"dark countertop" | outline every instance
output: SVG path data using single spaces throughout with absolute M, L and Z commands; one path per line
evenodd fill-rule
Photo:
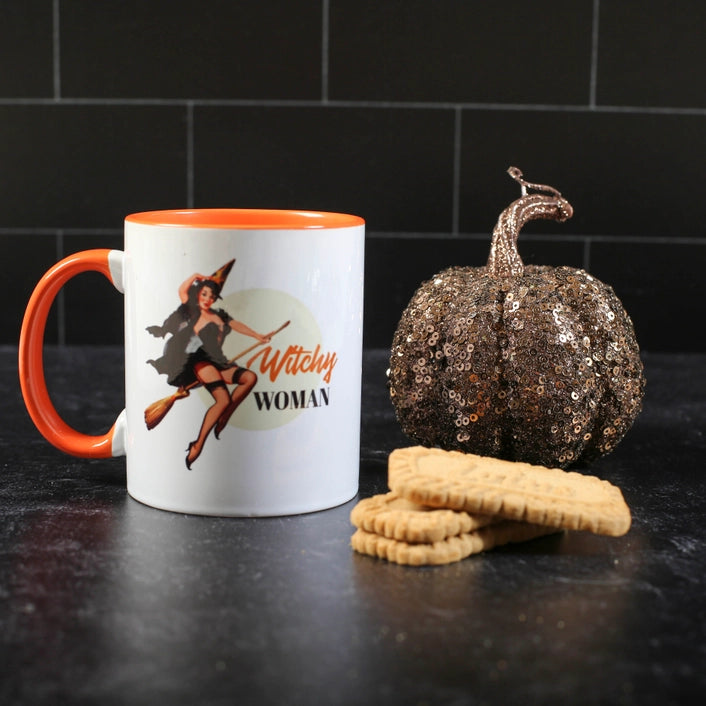
M 32 427 L 18 392 L 15 349 L 1 347 L 0 614 L 0 704 L 328 704 L 542 704 L 565 700 L 572 704 L 699 704 L 706 693 L 706 475 L 704 468 L 706 413 L 706 355 L 646 355 L 647 394 L 643 413 L 616 452 L 594 464 L 590 471 L 620 486 L 634 516 L 630 533 L 618 539 L 573 532 L 500 549 L 443 567 L 408 568 L 355 554 L 349 547 L 351 502 L 332 510 L 302 516 L 267 519 L 227 519 L 186 516 L 147 508 L 126 496 L 124 460 L 89 461 L 67 457 L 50 447 Z M 122 351 L 114 348 L 48 349 L 46 372 L 65 416 L 86 432 L 106 431 L 121 405 Z M 365 356 L 360 497 L 386 491 L 386 456 L 393 447 L 409 444 L 397 426 L 385 389 L 386 351 L 368 351 Z

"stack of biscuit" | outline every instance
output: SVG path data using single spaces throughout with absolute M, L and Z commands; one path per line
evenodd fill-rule
M 351 520 L 356 529 L 351 539 L 352 548 L 361 553 L 407 565 L 429 565 L 450 563 L 504 544 L 524 541 L 565 530 L 580 530 L 611 536 L 621 536 L 630 529 L 631 515 L 620 489 L 606 481 L 590 475 L 464 453 L 417 446 L 394 450 L 389 458 L 388 481 L 390 492 L 360 500 L 351 512 Z

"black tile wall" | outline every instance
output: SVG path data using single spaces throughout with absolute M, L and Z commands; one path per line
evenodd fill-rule
M 481 111 L 464 110 L 462 128 L 460 229 L 471 232 L 487 230 L 499 213 L 520 192 L 499 165 L 518 165 L 528 180 L 551 184 L 560 190 L 575 208 L 571 221 L 558 225 L 536 221 L 526 227 L 527 232 L 539 232 L 673 237 L 678 236 L 696 237 L 704 234 L 704 222 L 695 219 L 695 205 L 701 202 L 704 187 L 703 150 L 706 146 L 706 115 L 571 112 L 564 111 Z
M 53 23 L 52 0 L 10 0 L 0 5 L 0 90 L 0 96 L 8 96 L 16 98 L 47 97 L 53 94 L 54 79 L 53 60 Z
M 42 235 L 25 235 L 8 230 L 0 233 L 0 250 L 2 254 L 2 277 L 5 305 L 0 308 L 0 329 L 3 333 L 2 343 L 16 343 L 24 314 L 24 309 L 37 282 L 48 269 L 59 259 L 60 255 L 55 238 Z M 59 333 L 58 320 L 55 309 L 48 319 L 45 334 L 45 340 L 54 344 L 58 341 Z
M 127 212 L 152 208 L 177 207 L 184 204 L 187 189 L 185 144 L 186 122 L 183 108 L 168 106 L 80 105 L 59 103 L 47 105 L 0 105 L 0 148 L 3 170 L 12 177 L 4 180 L 0 194 L 0 212 L 5 226 L 26 228 L 117 227 Z
M 200 207 L 247 204 L 257 207 L 305 208 L 349 212 L 364 215 L 368 229 L 388 231 L 444 231 L 451 228 L 454 142 L 454 116 L 452 112 L 407 109 L 385 110 L 374 108 L 302 107 L 209 107 L 194 110 L 195 184 L 195 204 Z
M 400 314 L 418 284 L 447 265 L 484 263 L 496 217 L 520 192 L 504 172 L 513 163 L 531 180 L 556 185 L 575 206 L 575 218 L 563 224 L 536 221 L 523 230 L 519 251 L 526 262 L 582 266 L 613 286 L 631 314 L 644 350 L 706 351 L 706 341 L 679 321 L 704 318 L 704 306 L 697 294 L 706 264 L 706 231 L 701 203 L 705 179 L 701 163 L 706 150 L 706 10 L 704 4 L 597 0 L 496 0 L 387 0 L 260 0 L 168 0 L 104 2 L 89 0 L 9 0 L 0 4 L 0 239 L 5 299 L 1 343 L 16 344 L 22 312 L 34 282 L 62 254 L 90 247 L 120 247 L 123 216 L 142 209 L 219 206 L 293 207 L 355 212 L 367 220 L 365 343 L 387 347 Z M 47 329 L 48 342 L 115 343 L 121 341 L 121 297 L 99 276 L 84 275 L 69 284 L 59 296 Z
M 268 0 L 257 2 L 234 2 L 230 0 L 162 0 L 115 2 L 96 2 L 92 0 L 61 0 L 61 36 L 62 96 L 117 98 L 195 98 L 318 99 L 321 91 L 322 13 L 320 0 Z
M 668 0 L 622 0 L 618 2 L 600 2 L 600 38 L 598 50 L 598 63 L 597 99 L 600 104 L 611 105 L 682 107 L 706 107 L 706 81 L 703 68 L 706 64 L 706 4 L 699 2 L 675 3 Z
M 330 98 L 346 100 L 420 101 L 428 102 L 547 103 L 584 104 L 588 100 L 592 38 L 592 0 L 578 0 L 568 3 L 557 0 L 470 2 L 466 0 L 445 0 L 442 6 L 428 0 L 358 0 L 338 2 L 331 2 L 330 41 Z
M 704 281 L 703 243 L 643 242 L 638 245 L 632 242 L 616 242 L 602 240 L 591 245 L 591 271 L 596 277 L 611 284 L 633 320 L 638 341 L 643 348 L 653 348 L 651 341 L 658 341 L 661 351 L 703 350 L 706 343 L 703 331 L 704 309 L 702 290 Z
M 85 272 L 75 277 L 64 286 L 61 293 L 61 300 L 63 323 L 63 342 L 70 345 L 91 344 L 101 344 L 107 341 L 121 341 L 123 337 L 124 321 L 122 296 L 103 275 L 93 272 Z M 98 247 L 118 250 L 122 248 L 123 240 L 122 235 L 101 234 L 100 238 L 93 235 L 65 233 L 62 239 L 62 257 L 73 253 Z

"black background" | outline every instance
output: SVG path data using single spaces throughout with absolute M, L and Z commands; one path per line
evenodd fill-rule
M 519 192 L 504 171 L 512 164 L 521 167 L 528 179 L 557 186 L 575 207 L 575 218 L 564 224 L 536 222 L 524 230 L 519 249 L 526 262 L 580 266 L 613 286 L 632 316 L 643 351 L 706 351 L 700 328 L 704 308 L 700 297 L 706 253 L 703 201 L 706 145 L 706 5 L 694 2 L 521 1 L 321 0 L 238 2 L 230 0 L 9 0 L 0 4 L 0 237 L 4 307 L 0 308 L 1 344 L 16 344 L 23 310 L 36 281 L 60 256 L 91 247 L 121 247 L 123 216 L 144 209 L 223 206 L 340 210 L 363 216 L 367 221 L 365 342 L 367 347 L 388 347 L 397 319 L 418 284 L 449 264 L 484 264 L 495 219 Z M 86 274 L 69 284 L 58 298 L 47 332 L 47 342 L 109 344 L 122 341 L 122 299 L 101 276 Z

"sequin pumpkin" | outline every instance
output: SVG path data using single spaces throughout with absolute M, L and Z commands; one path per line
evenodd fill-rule
M 573 214 L 572 207 L 554 188 L 525 182 L 520 171 L 513 167 L 508 171 L 522 186 L 522 196 L 503 211 L 494 230 L 488 263 L 483 267 L 450 267 L 421 284 L 403 313 L 393 339 L 388 375 L 391 399 L 403 431 L 413 440 L 424 445 L 557 467 L 584 464 L 612 451 L 629 429 L 641 410 L 646 381 L 632 322 L 612 288 L 579 268 L 524 265 L 517 251 L 517 237 L 523 224 L 535 218 L 565 220 Z M 529 195 L 528 188 L 542 192 Z

